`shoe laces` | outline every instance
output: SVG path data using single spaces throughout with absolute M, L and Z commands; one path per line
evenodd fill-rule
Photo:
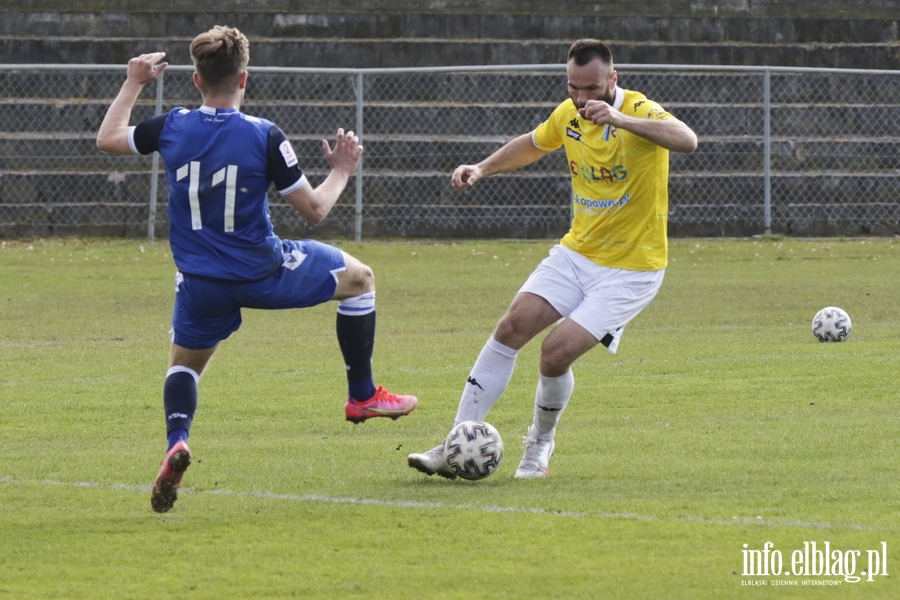
M 397 404 L 405 404 L 397 394 L 390 392 L 382 386 L 377 386 L 376 392 L 370 400 L 365 402 L 379 401 L 382 402 L 387 402 Z

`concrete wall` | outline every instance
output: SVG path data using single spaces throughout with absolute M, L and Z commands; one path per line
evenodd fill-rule
M 763 65 L 900 69 L 900 13 L 896 0 L 823 0 L 816 3 L 766 0 L 726 0 L 717 2 L 690 0 L 636 2 L 616 0 L 597 2 L 562 0 L 558 2 L 497 0 L 373 1 L 208 0 L 203 2 L 116 0 L 88 0 L 74 4 L 57 0 L 7 0 L 0 11 L 0 61 L 7 63 L 122 63 L 138 52 L 165 50 L 173 63 L 187 64 L 187 43 L 197 33 L 219 23 L 240 27 L 252 40 L 252 64 L 259 66 L 384 67 L 479 64 L 549 63 L 563 61 L 569 42 L 584 36 L 610 41 L 618 62 Z
M 189 65 L 188 45 L 193 36 L 217 23 L 240 27 L 251 39 L 251 66 L 349 67 L 347 68 L 562 63 L 571 41 L 584 36 L 610 41 L 618 64 L 770 65 L 900 70 L 899 2 L 895 0 L 821 0 L 815 3 L 771 0 L 580 1 L 512 0 L 345 0 L 200 0 L 81 0 L 5 0 L 0 6 L 0 63 L 123 64 L 138 53 L 165 50 L 171 63 Z M 62 72 L 0 74 L 4 96 L 22 99 L 0 105 L 0 203 L 7 222 L 32 223 L 26 226 L 0 224 L 0 236 L 78 233 L 111 233 L 103 202 L 118 203 L 122 235 L 140 235 L 141 214 L 146 210 L 147 161 L 136 158 L 127 164 L 96 153 L 93 137 L 109 101 L 121 83 L 121 72 L 90 75 Z M 532 81 L 535 97 L 522 99 L 524 85 L 511 75 L 506 89 L 495 79 L 489 88 L 501 96 L 467 108 L 464 98 L 448 98 L 446 88 L 423 77 L 402 79 L 385 98 L 369 89 L 367 99 L 384 104 L 366 109 L 367 200 L 386 212 L 365 235 L 482 235 L 551 237 L 564 231 L 569 219 L 559 206 L 531 208 L 533 218 L 518 221 L 514 229 L 474 229 L 468 207 L 459 207 L 458 220 L 451 213 L 460 196 L 449 192 L 446 169 L 484 154 L 535 124 L 518 122 L 521 108 L 495 106 L 516 100 L 528 104 L 528 114 L 546 115 L 534 105 L 565 92 L 561 83 L 549 91 Z M 773 110 L 776 232 L 819 235 L 900 232 L 900 182 L 895 175 L 896 129 L 885 115 L 897 114 L 896 78 L 878 78 L 864 88 L 801 79 Z M 701 76 L 687 87 L 682 76 L 668 75 L 640 88 L 658 100 L 676 103 L 678 116 L 693 126 L 701 137 L 701 149 L 689 157 L 673 156 L 671 232 L 676 235 L 745 235 L 759 232 L 761 150 L 758 81 L 743 93 L 718 99 L 726 85 Z M 514 178 L 486 182 L 486 198 L 521 185 L 521 199 L 567 198 L 566 170 L 548 159 L 519 182 Z M 253 109 L 282 124 L 294 113 L 304 115 L 303 124 L 319 111 L 352 109 L 332 102 L 324 108 L 307 103 L 264 105 L 263 87 L 255 86 Z M 376 223 L 396 225 L 397 204 L 427 197 L 443 221 L 408 222 L 400 231 Z M 454 129 L 454 138 L 437 141 L 433 131 L 407 131 L 395 125 L 436 123 L 480 123 L 479 127 Z M 856 214 L 871 208 L 851 201 L 874 196 L 885 199 L 884 215 L 873 228 Z M 708 221 L 678 220 L 690 201 L 710 206 Z M 296 126 L 287 133 L 301 139 L 322 134 Z M 344 114 L 321 114 L 328 127 L 348 120 Z M 839 189 L 846 200 L 816 203 Z M 97 204 L 98 217 L 84 220 L 85 209 Z M 878 110 L 859 109 L 860 102 L 879 102 Z M 45 221 L 33 221 L 35 206 L 46 213 Z M 274 88 L 303 86 L 293 75 L 292 80 Z M 134 111 L 137 120 L 150 108 L 145 104 Z M 441 90 L 434 98 L 423 94 L 425 89 Z M 492 222 L 505 223 L 505 214 L 498 213 Z
M 80 0 L 75 7 L 69 0 L 4 0 L 3 7 L 13 10 L 61 12 L 90 12 L 111 11 L 160 14 L 175 12 L 234 12 L 339 13 L 412 14 L 417 13 L 486 15 L 497 14 L 546 15 L 651 16 L 729 17 L 738 16 L 761 17 L 842 19 L 846 18 L 897 19 L 897 4 L 895 0 L 821 0 L 812 3 L 802 0 L 645 0 L 641 3 L 630 0 L 558 0 L 554 2 L 543 0 L 415 0 L 126 0 Z

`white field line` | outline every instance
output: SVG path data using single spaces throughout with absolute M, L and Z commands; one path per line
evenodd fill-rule
M 178 492 L 190 494 L 247 497 L 265 500 L 292 502 L 306 502 L 437 510 L 462 510 L 495 513 L 529 514 L 571 518 L 625 520 L 656 522 L 692 523 L 730 526 L 734 525 L 808 529 L 838 529 L 860 531 L 894 532 L 900 529 L 854 524 L 820 522 L 767 520 L 760 517 L 743 517 L 735 516 L 730 519 L 714 518 L 699 516 L 663 517 L 624 512 L 558 510 L 533 507 L 510 507 L 491 505 L 454 504 L 439 502 L 427 502 L 408 500 L 385 500 L 372 498 L 339 497 L 317 494 L 283 494 L 261 491 L 237 491 L 221 489 L 200 491 L 189 488 L 182 488 Z M 38 483 L 43 485 L 129 491 L 149 493 L 152 486 L 142 486 L 119 484 L 104 484 L 93 482 L 65 482 L 47 479 L 30 481 L 1 476 L 0 482 L 13 484 Z

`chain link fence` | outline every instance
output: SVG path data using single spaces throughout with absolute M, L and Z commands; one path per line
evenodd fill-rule
M 453 190 L 448 181 L 457 164 L 476 162 L 510 139 L 535 128 L 567 94 L 564 64 L 494 67 L 445 67 L 429 69 L 324 69 L 252 68 L 242 111 L 277 122 L 291 140 L 303 168 L 314 185 L 324 178 L 328 168 L 321 152 L 321 138 L 332 140 L 338 126 L 360 132 L 366 150 L 359 171 L 328 218 L 320 226 L 309 226 L 272 190 L 270 198 L 271 215 L 279 235 L 360 239 L 395 237 L 464 238 L 486 237 L 541 238 L 561 236 L 569 226 L 571 188 L 564 154 L 561 150 L 522 170 L 485 179 L 466 193 Z M 671 235 L 751 235 L 771 232 L 799 235 L 900 234 L 900 72 L 751 67 L 630 65 L 617 65 L 620 86 L 644 92 L 693 128 L 701 141 L 692 155 L 670 153 L 670 225 Z M 71 235 L 164 236 L 167 227 L 165 173 L 159 158 L 108 156 L 96 151 L 95 136 L 105 112 L 124 80 L 124 65 L 0 65 L 0 237 Z M 170 66 L 156 86 L 145 89 L 131 115 L 133 123 L 177 106 L 196 107 L 200 101 L 187 66 Z

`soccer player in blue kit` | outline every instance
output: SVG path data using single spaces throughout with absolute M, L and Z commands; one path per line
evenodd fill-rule
M 217 345 L 241 326 L 241 308 L 282 309 L 307 307 L 337 299 L 337 338 L 346 365 L 349 392 L 345 407 L 345 419 L 357 423 L 373 417 L 397 418 L 410 413 L 418 402 L 414 396 L 396 395 L 373 383 L 371 362 L 375 335 L 375 280 L 370 268 L 338 248 L 311 240 L 282 240 L 274 234 L 268 211 L 267 191 L 272 184 L 294 209 L 307 220 L 317 224 L 329 213 L 355 170 L 363 150 L 355 133 L 338 129 L 334 148 L 324 139 L 321 148 L 332 171 L 316 188 L 307 180 L 286 136 L 274 123 L 239 112 L 248 76 L 249 40 L 237 29 L 217 26 L 193 39 L 190 50 L 195 69 L 193 79 L 203 98 L 200 109 L 178 108 L 130 127 L 131 111 L 143 87 L 156 80 L 166 67 L 163 52 L 145 54 L 129 60 L 126 80 L 107 112 L 97 135 L 97 147 L 106 153 L 146 155 L 158 150 L 164 161 L 169 189 L 169 241 L 176 266 L 173 340 L 163 394 L 169 446 L 151 493 L 152 509 L 163 514 L 173 507 L 182 478 L 192 459 L 187 437 L 197 406 L 197 384 Z

